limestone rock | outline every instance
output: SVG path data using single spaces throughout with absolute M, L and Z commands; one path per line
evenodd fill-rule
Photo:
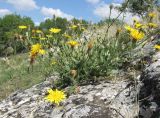
M 143 116 L 143 118 L 156 118 L 160 117 L 160 52 L 158 52 L 152 57 L 157 60 L 144 69 L 143 74 L 142 72 L 141 80 L 143 83 L 143 85 L 140 91 L 140 116 Z
M 32 87 L 32 88 L 22 91 L 18 91 L 12 94 L 6 99 L 1 102 L 0 103 L 0 118 L 133 118 L 138 115 L 136 111 L 137 107 L 135 97 L 137 93 L 136 92 L 134 86 L 131 85 L 129 81 L 120 81 L 113 83 L 114 82 L 107 83 L 109 82 L 101 82 L 100 84 L 96 85 L 92 85 L 80 86 L 80 92 L 76 94 L 74 94 L 70 96 L 58 107 L 53 107 L 51 104 L 44 100 L 45 94 L 47 90 L 51 87 L 51 85 L 49 81 L 45 81 L 45 82 L 39 84 Z

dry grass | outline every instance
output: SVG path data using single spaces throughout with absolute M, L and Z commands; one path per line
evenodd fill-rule
M 16 55 L 8 57 L 8 59 L 2 58 L 0 58 L 0 100 L 6 97 L 11 93 L 17 90 L 21 89 L 25 89 L 30 87 L 44 80 L 46 74 L 44 70 L 42 62 L 41 64 L 39 64 L 35 65 L 33 70 L 32 72 L 28 72 L 28 68 L 29 64 L 28 59 L 28 55 L 26 54 L 18 54 L 20 55 Z

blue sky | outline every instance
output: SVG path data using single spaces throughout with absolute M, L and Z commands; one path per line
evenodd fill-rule
M 64 17 L 70 20 L 71 19 L 74 17 L 79 19 L 82 18 L 89 21 L 91 20 L 95 22 L 96 22 L 105 17 L 107 17 L 107 16 L 109 12 L 109 5 L 112 3 L 117 4 L 122 2 L 124 0 L 0 0 L 0 17 L 2 17 L 7 14 L 15 13 L 19 14 L 23 16 L 27 16 L 31 17 L 36 24 L 37 24 L 47 18 L 51 18 L 53 15 L 54 14 L 57 16 Z M 115 15 L 117 14 L 112 14 Z

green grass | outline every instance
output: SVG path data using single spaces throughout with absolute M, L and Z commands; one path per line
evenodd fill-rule
M 28 71 L 29 63 L 28 58 L 28 54 L 17 54 L 19 55 L 9 56 L 7 61 L 2 58 L 0 58 L 0 100 L 4 99 L 6 97 L 11 93 L 19 89 L 25 89 L 30 87 L 36 84 L 41 82 L 45 79 L 46 75 L 50 75 L 46 72 L 48 72 L 49 66 L 46 66 L 46 62 L 42 60 L 43 61 L 40 61 L 36 62 L 33 68 L 33 70 L 32 71 L 30 66 L 30 71 Z M 45 69 L 44 67 L 45 66 Z

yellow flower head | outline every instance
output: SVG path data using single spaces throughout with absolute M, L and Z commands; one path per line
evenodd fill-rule
M 38 43 L 31 46 L 30 56 L 32 57 L 35 56 L 39 54 L 43 55 L 47 52 L 41 48 L 43 47 Z
M 31 50 L 30 54 L 31 52 L 31 55 L 39 54 L 38 53 L 41 48 L 41 45 L 38 43 L 33 45 L 32 44 Z
M 144 38 L 145 34 L 142 32 L 138 30 L 134 29 L 132 30 L 131 30 L 130 34 L 132 38 L 136 40 L 140 40 Z
M 152 12 L 151 12 L 147 15 L 151 18 L 152 18 L 156 17 L 156 13 Z
M 79 26 L 76 25 L 73 25 L 69 28 L 74 29 L 75 29 Z
M 42 49 L 40 49 L 39 52 L 39 54 L 43 55 L 46 54 L 46 51 Z
M 154 48 L 158 50 L 160 50 L 160 45 L 155 45 Z
M 57 61 L 56 60 L 52 60 L 51 65 L 53 65 L 57 64 Z
M 36 30 L 36 34 L 37 33 L 39 34 L 43 32 L 40 30 Z
M 49 31 L 53 33 L 58 33 L 62 30 L 61 29 L 55 28 L 51 28 Z
M 22 25 L 17 27 L 20 29 L 27 29 L 27 26 Z
M 127 25 L 123 27 L 128 31 L 131 32 L 133 29 L 131 26 Z
M 46 40 L 46 38 L 45 37 L 41 37 L 40 40 Z
M 52 103 L 54 103 L 58 105 L 59 105 L 59 103 L 63 101 L 66 97 L 65 93 L 62 91 L 57 90 L 57 89 L 53 91 L 54 90 L 50 89 L 48 91 L 49 94 L 44 98 L 47 100 Z
M 70 41 L 69 41 L 66 43 L 72 47 L 74 47 L 80 44 L 76 41 L 72 40 Z
M 157 28 L 159 26 L 157 24 L 153 23 L 148 23 L 148 26 L 151 28 Z
M 139 29 L 140 28 L 145 28 L 143 27 L 144 25 L 138 22 L 136 23 L 135 24 L 135 28 Z
M 39 34 L 43 32 L 40 30 L 36 30 L 36 33 L 40 33 Z

